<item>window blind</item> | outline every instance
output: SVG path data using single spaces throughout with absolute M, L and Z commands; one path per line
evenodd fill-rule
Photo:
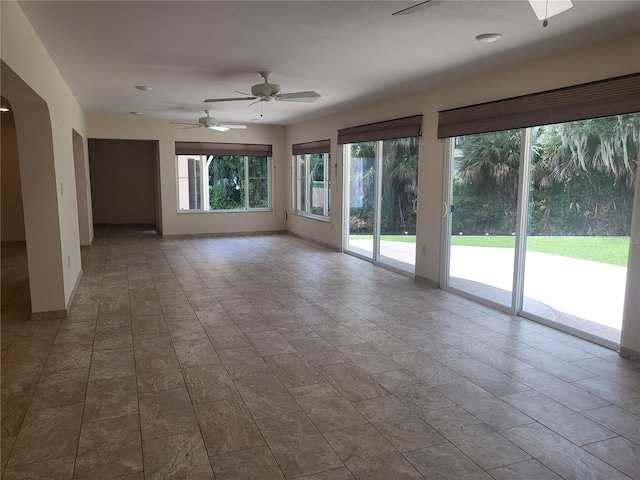
M 417 137 L 421 135 L 422 115 L 417 115 L 408 117 L 362 125 L 338 130 L 338 144 L 343 144 L 392 139 L 399 138 Z
M 438 138 L 442 138 L 558 123 L 640 112 L 640 73 L 629 75 L 500 100 L 442 111 L 439 111 Z
M 292 151 L 293 155 L 315 154 L 330 153 L 330 139 L 317 141 L 297 144 L 292 145 Z
M 272 156 L 272 145 L 254 144 L 222 143 L 194 142 L 175 142 L 176 155 L 215 155 L 217 156 L 228 155 L 270 157 Z

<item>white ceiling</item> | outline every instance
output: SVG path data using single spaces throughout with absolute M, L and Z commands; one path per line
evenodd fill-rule
M 391 13 L 419 2 L 415 1 L 147 1 L 47 1 L 20 1 L 20 5 L 86 114 L 126 115 L 135 110 L 149 117 L 188 121 L 198 119 L 209 104 L 214 110 L 212 115 L 222 122 L 249 122 L 264 113 L 260 123 L 289 124 L 483 72 L 510 66 L 527 60 L 569 50 L 634 31 L 640 31 L 640 1 L 573 0 L 574 8 L 551 18 L 545 29 L 526 0 L 488 1 L 445 0 L 410 16 L 391 16 Z M 272 83 L 280 84 L 284 93 L 315 89 L 322 96 L 316 103 L 262 102 L 249 106 L 250 101 L 206 104 L 204 98 L 237 96 L 236 90 L 248 92 L 253 84 L 260 83 L 259 70 L 273 70 Z M 502 41 L 491 44 L 477 43 L 475 35 L 490 32 L 502 33 Z M 150 92 L 135 90 L 134 85 L 152 85 Z

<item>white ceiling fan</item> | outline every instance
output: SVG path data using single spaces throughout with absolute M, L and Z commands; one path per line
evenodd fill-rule
M 219 124 L 215 118 L 211 117 L 211 110 L 204 110 L 206 116 L 198 119 L 198 123 L 171 122 L 172 124 L 185 125 L 190 125 L 184 129 L 205 127 L 206 128 L 223 132 L 232 129 L 246 129 L 248 126 L 241 124 Z
M 536 15 L 540 21 L 544 21 L 543 26 L 547 27 L 547 19 L 553 16 L 563 12 L 573 6 L 571 0 L 528 0 Z M 416 13 L 424 9 L 443 2 L 446 0 L 426 0 L 411 6 L 392 13 L 393 16 L 406 15 Z
M 268 71 L 262 71 L 258 73 L 264 79 L 263 83 L 256 84 L 251 87 L 251 94 L 235 91 L 245 97 L 220 98 L 206 99 L 205 102 L 215 102 L 238 101 L 256 100 L 254 103 L 261 101 L 267 102 L 272 101 L 306 102 L 307 103 L 315 102 L 320 96 L 316 91 L 308 91 L 289 93 L 280 93 L 280 85 L 269 83 L 268 79 L 273 73 Z

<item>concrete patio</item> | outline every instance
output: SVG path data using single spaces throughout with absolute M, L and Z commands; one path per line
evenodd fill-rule
M 524 311 L 594 334 L 619 343 L 626 282 L 626 268 L 618 266 L 538 252 L 528 251 L 525 271 L 524 296 Z M 513 276 L 514 250 L 505 248 L 452 246 L 450 260 L 450 286 L 504 305 L 510 305 Z M 415 244 L 382 240 L 380 252 L 394 263 L 398 262 L 415 265 Z M 371 252 L 371 241 L 350 240 L 350 245 L 365 252 Z

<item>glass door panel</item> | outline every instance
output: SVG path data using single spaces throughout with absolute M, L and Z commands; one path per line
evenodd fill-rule
M 413 272 L 415 268 L 416 248 L 416 210 L 418 186 L 419 138 L 409 138 L 386 140 L 382 141 L 382 172 L 380 214 L 380 240 L 379 244 L 380 256 L 379 261 L 404 270 Z
M 376 146 L 374 141 L 348 145 L 348 205 L 347 232 L 344 249 L 373 260 L 374 256 L 375 201 L 376 179 Z
M 453 288 L 504 306 L 511 307 L 514 276 L 519 167 L 520 163 L 521 130 L 506 131 L 458 137 L 454 140 L 452 206 L 448 285 Z
M 545 126 L 534 129 L 531 160 L 532 176 L 529 201 L 523 300 L 522 311 L 619 343 L 625 291 L 635 179 L 639 148 L 640 114 L 635 114 Z

